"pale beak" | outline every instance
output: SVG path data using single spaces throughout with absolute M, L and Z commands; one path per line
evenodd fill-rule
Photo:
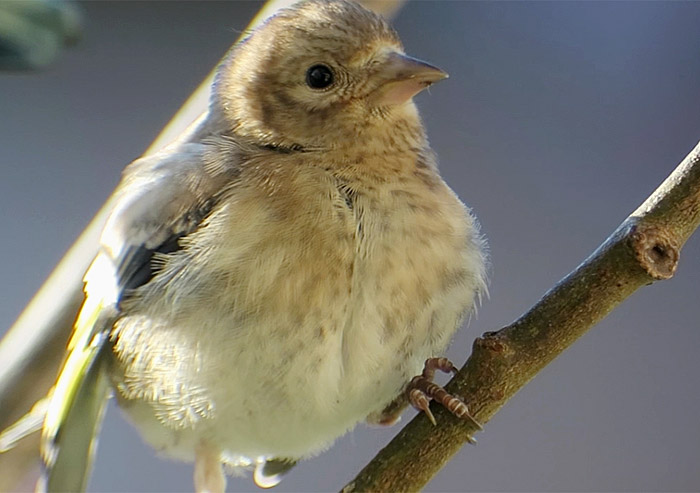
M 436 67 L 420 60 L 395 52 L 390 52 L 386 57 L 379 69 L 372 77 L 380 81 L 379 87 L 372 92 L 369 97 L 370 103 L 377 106 L 388 106 L 402 104 L 409 100 L 418 93 L 432 84 L 448 77 L 447 73 Z

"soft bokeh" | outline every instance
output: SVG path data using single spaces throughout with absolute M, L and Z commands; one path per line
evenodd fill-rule
M 462 364 L 476 335 L 508 324 L 592 251 L 667 175 L 700 138 L 700 2 L 487 3 L 452 1 L 409 2 L 394 22 L 409 53 L 446 69 L 451 77 L 417 98 L 447 181 L 476 212 L 490 241 L 493 267 L 491 294 L 470 326 L 462 330 L 448 354 Z M 0 75 L 0 280 L 0 327 L 7 328 L 114 187 L 125 164 L 139 155 L 221 56 L 261 5 L 256 2 L 90 2 L 82 4 L 86 21 L 84 40 L 47 71 L 28 75 Z M 427 491 L 677 491 L 700 489 L 700 428 L 697 417 L 700 406 L 700 238 L 694 236 L 684 248 L 676 278 L 642 289 L 540 374 L 487 425 L 477 447 L 467 447 L 427 486 Z M 191 466 L 160 459 L 112 406 L 104 426 L 90 491 L 192 491 Z M 331 491 L 339 489 L 397 430 L 360 426 L 326 453 L 296 467 L 276 491 Z M 247 477 L 229 480 L 229 491 L 249 491 L 255 488 Z

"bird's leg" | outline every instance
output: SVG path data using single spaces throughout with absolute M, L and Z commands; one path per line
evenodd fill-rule
M 367 418 L 367 423 L 372 425 L 389 426 L 393 425 L 399 421 L 402 413 L 408 404 L 408 397 L 406 393 L 402 393 L 398 396 L 381 411 L 370 414 Z
M 195 451 L 194 484 L 196 493 L 224 493 L 226 485 L 226 478 L 222 468 L 219 450 L 206 441 L 202 441 L 197 446 Z
M 432 381 L 437 370 L 447 373 L 457 373 L 457 368 L 446 358 L 430 358 L 426 360 L 422 374 L 413 378 L 409 384 L 406 390 L 410 404 L 419 411 L 423 411 L 434 425 L 436 424 L 435 418 L 430 410 L 429 405 L 430 400 L 434 399 L 446 408 L 454 415 L 461 419 L 472 421 L 479 429 L 482 429 L 481 425 L 470 415 L 467 405 L 458 397 L 452 395 L 445 391 L 446 390 Z

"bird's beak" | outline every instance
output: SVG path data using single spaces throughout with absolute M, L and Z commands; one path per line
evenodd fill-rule
M 380 81 L 378 87 L 370 95 L 370 102 L 377 106 L 390 106 L 404 103 L 409 100 L 415 95 L 432 84 L 448 77 L 447 73 L 434 66 L 422 61 L 397 52 L 390 52 L 386 56 L 379 69 L 372 77 Z

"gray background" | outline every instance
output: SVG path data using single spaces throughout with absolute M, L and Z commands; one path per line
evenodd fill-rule
M 461 365 L 475 335 L 507 325 L 593 250 L 671 171 L 700 138 L 700 3 L 497 3 L 424 1 L 407 4 L 395 22 L 409 53 L 445 68 L 452 76 L 417 98 L 447 181 L 478 215 L 490 242 L 493 266 L 491 294 L 474 322 L 457 337 L 449 353 Z M 84 41 L 45 73 L 0 77 L 0 280 L 0 327 L 7 328 L 116 184 L 122 167 L 140 154 L 224 52 L 260 5 L 254 2 L 178 3 L 83 3 L 87 21 Z M 548 367 L 488 424 L 476 447 L 466 447 L 429 485 L 426 491 L 696 490 L 700 488 L 700 427 L 698 420 L 700 238 L 695 237 L 685 246 L 676 278 L 641 290 Z M 157 457 L 112 407 L 104 425 L 91 491 L 191 491 L 191 467 Z M 360 427 L 325 453 L 296 467 L 276 491 L 333 491 L 350 479 L 397 430 Z M 248 478 L 229 479 L 229 491 L 255 489 Z

